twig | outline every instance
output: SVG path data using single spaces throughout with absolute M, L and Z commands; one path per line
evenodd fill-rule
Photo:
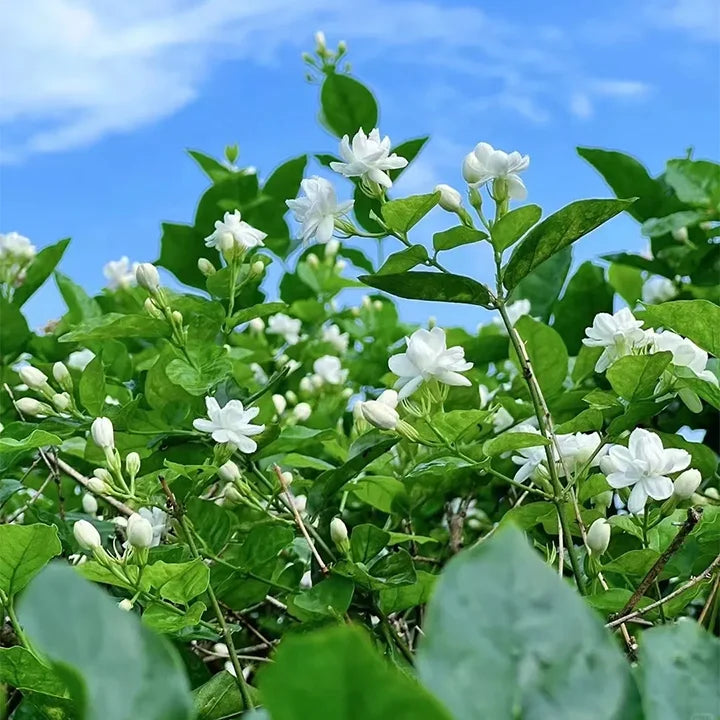
M 605 627 L 613 628 L 621 624 L 632 620 L 637 617 L 644 615 L 660 606 L 665 604 L 699 584 L 710 579 L 715 570 L 720 567 L 720 555 L 718 555 L 708 567 L 701 573 L 697 576 L 692 578 L 672 592 L 659 600 L 631 612 L 615 619 L 607 623 Z
M 47 486 L 53 478 L 53 474 L 51 472 L 45 480 L 30 499 L 22 506 L 13 513 L 4 523 L 10 524 L 13 523 L 16 519 L 38 500 Z
M 87 490 L 100 498 L 128 517 L 134 513 L 132 509 L 114 497 L 95 492 L 91 489 L 89 480 L 83 475 L 67 463 L 58 457 L 54 458 L 57 469 L 61 471 L 70 477 Z M 41 455 L 44 455 L 45 462 L 51 467 L 49 458 L 40 450 Z
M 317 563 L 324 575 L 329 574 L 329 569 L 318 552 L 313 541 L 310 537 L 303 521 L 293 501 L 289 500 L 287 504 L 289 505 L 294 517 L 295 521 L 304 537 Z M 288 486 L 282 474 L 280 467 L 276 464 L 273 468 L 276 475 L 286 497 L 288 497 Z
M 637 604 L 668 562 L 700 520 L 702 513 L 702 509 L 690 507 L 687 512 L 687 519 L 669 545 L 650 569 L 647 574 L 626 604 L 618 614 L 621 617 L 627 615 L 632 612 Z
M 720 583 L 720 575 L 718 575 L 715 580 L 712 587 L 711 591 L 709 595 L 698 618 L 698 622 L 702 625 L 708 613 L 717 594 Z

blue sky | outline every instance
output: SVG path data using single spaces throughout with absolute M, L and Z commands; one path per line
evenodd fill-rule
M 575 145 L 601 146 L 631 152 L 657 174 L 667 159 L 693 145 L 697 157 L 719 158 L 720 5 L 714 0 L 614 0 L 610 3 L 519 1 L 368 0 L 361 2 L 266 0 L 145 0 L 141 3 L 117 3 L 110 0 L 27 0 L 4 7 L 3 54 L 12 59 L 0 85 L 1 174 L 0 231 L 20 231 L 40 247 L 67 236 L 74 238 L 61 269 L 95 293 L 103 286 L 102 264 L 127 253 L 133 261 L 157 258 L 161 221 L 189 222 L 206 181 L 183 148 L 220 155 L 225 144 L 237 142 L 241 149 L 240 163 L 256 165 L 262 177 L 285 158 L 307 151 L 335 152 L 337 143 L 317 125 L 317 87 L 304 83 L 300 51 L 312 48 L 314 30 L 324 29 L 330 44 L 346 39 L 355 74 L 375 91 L 381 107 L 380 130 L 395 142 L 430 133 L 431 143 L 397 188 L 398 193 L 429 192 L 438 181 L 461 186 L 460 166 L 464 155 L 480 140 L 532 156 L 525 178 L 530 198 L 549 212 L 576 198 L 607 195 L 603 181 L 575 153 Z M 621 249 L 641 249 L 645 243 L 631 219 L 619 218 L 578 245 L 577 259 Z M 38 325 L 59 314 L 55 289 L 49 286 L 27 305 L 31 324 Z M 469 248 L 447 264 L 482 279 L 489 277 L 485 256 Z M 407 302 L 402 309 L 407 320 L 422 321 L 429 307 Z M 427 233 L 452 224 L 438 210 L 421 230 Z M 458 319 L 450 308 L 432 308 L 439 319 Z M 468 310 L 464 325 L 474 323 L 482 311 Z M 338 177 L 339 195 L 349 191 Z

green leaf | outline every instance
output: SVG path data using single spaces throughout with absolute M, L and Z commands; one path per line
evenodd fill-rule
M 405 299 L 429 300 L 443 302 L 463 303 L 488 307 L 490 303 L 489 291 L 485 286 L 470 278 L 448 273 L 414 272 L 407 272 L 391 275 L 363 275 L 359 277 L 360 281 L 368 285 Z
M 632 217 L 641 222 L 680 209 L 680 205 L 663 181 L 652 179 L 644 166 L 634 158 L 620 152 L 594 148 L 577 147 L 578 154 L 596 168 L 604 178 L 617 197 L 638 197 L 637 201 L 628 207 L 627 211 Z
M 532 719 L 575 720 L 583 716 L 595 720 L 617 720 L 630 685 L 629 668 L 611 635 L 578 595 L 549 568 L 528 545 L 523 534 L 509 526 L 484 543 L 460 554 L 447 565 L 428 604 L 423 641 L 418 649 L 417 668 L 422 681 L 445 703 L 455 718 Z M 572 628 L 573 632 L 561 632 L 558 628 Z
M 192 701 L 182 665 L 174 649 L 162 639 L 143 626 L 134 614 L 124 612 L 99 588 L 81 578 L 68 566 L 56 564 L 43 571 L 24 593 L 19 610 L 19 618 L 34 645 L 51 660 L 76 673 L 78 682 L 72 684 L 73 699 L 86 707 L 82 717 L 110 720 L 170 720 L 189 720 L 192 712 Z M 82 621 L 67 622 L 70 615 Z
M 163 598 L 172 602 L 187 604 L 190 600 L 204 592 L 208 588 L 209 576 L 209 569 L 201 560 L 197 559 L 189 562 L 179 563 L 169 563 L 159 560 L 146 567 L 143 573 L 143 580 L 148 582 Z
M 160 255 L 155 264 L 165 268 L 175 275 L 180 282 L 204 290 L 207 280 L 197 267 L 198 258 L 205 257 L 217 266 L 219 262 L 219 255 L 215 249 L 206 247 L 203 239 L 212 231 L 212 227 L 208 229 L 206 235 L 194 227 L 189 225 L 172 223 L 162 223 L 161 248 Z M 220 220 L 223 212 L 218 212 L 216 220 Z
M 435 586 L 438 576 L 424 571 L 417 571 L 417 581 L 410 585 L 381 589 L 380 594 L 380 609 L 386 614 L 403 611 L 427 603 Z
M 545 260 L 590 232 L 628 207 L 634 201 L 630 200 L 596 199 L 588 199 L 573 202 L 547 218 L 530 230 L 523 240 L 515 249 L 504 271 L 504 286 L 509 290 L 513 289 L 520 281 Z
M 377 556 L 380 551 L 387 546 L 390 539 L 390 534 L 372 524 L 368 523 L 355 526 L 352 531 L 350 540 L 353 560 L 357 562 L 367 563 Z
M 642 296 L 643 278 L 640 269 L 629 266 L 616 263 L 611 263 L 608 272 L 608 281 L 613 288 L 622 297 L 631 309 Z
M 264 704 L 274 720 L 389 720 L 450 720 L 450 716 L 430 694 L 412 678 L 384 662 L 369 642 L 364 632 L 354 627 L 342 626 L 303 635 L 289 636 L 281 644 L 275 656 L 275 662 L 260 673 L 259 686 Z
M 408 161 L 408 165 L 404 168 L 393 169 L 388 171 L 390 178 L 394 181 L 401 175 L 419 154 L 429 140 L 429 136 L 425 136 L 405 141 L 392 148 L 391 152 L 399 156 L 404 158 Z
M 661 352 L 648 355 L 629 356 L 621 357 L 607 370 L 606 375 L 609 382 L 618 395 L 629 401 L 641 400 L 652 397 L 656 386 L 662 374 L 672 359 L 671 352 Z
M 64 682 L 54 672 L 50 667 L 42 663 L 31 653 L 23 647 L 19 646 L 0 648 L 0 682 L 24 691 L 30 691 L 58 697 L 66 697 L 67 689 Z
M 542 214 L 541 207 L 531 204 L 516 208 L 502 216 L 492 227 L 491 234 L 493 246 L 497 251 L 501 252 L 513 245 L 519 239 L 533 226 L 539 221 Z
M 84 343 L 101 340 L 118 339 L 157 338 L 170 336 L 170 330 L 166 321 L 139 314 L 127 314 L 109 313 L 87 322 L 64 334 L 59 338 L 59 342 L 71 342 Z
M 582 411 L 572 418 L 564 423 L 557 425 L 555 429 L 557 433 L 569 433 L 598 431 L 602 429 L 604 419 L 602 412 L 596 409 L 591 408 Z
M 53 245 L 43 248 L 35 257 L 27 269 L 24 281 L 14 292 L 12 300 L 13 304 L 19 307 L 23 305 L 43 284 L 52 273 L 62 258 L 71 238 L 66 238 Z
M 377 271 L 376 275 L 385 275 L 397 273 L 402 273 L 424 262 L 428 259 L 428 255 L 424 246 L 420 245 L 414 245 L 390 255 L 379 270 Z
M 406 495 L 405 487 L 401 481 L 389 476 L 366 476 L 356 481 L 352 486 L 351 491 L 358 500 L 387 513 L 392 513 L 394 503 Z
M 322 122 L 329 130 L 339 138 L 348 135 L 351 140 L 357 131 L 362 128 L 367 134 L 377 126 L 378 114 L 377 104 L 371 92 L 362 84 L 350 76 L 333 73 L 328 73 L 325 78 L 321 90 Z
M 615 573 L 641 579 L 644 577 L 659 557 L 660 553 L 651 549 L 642 549 L 640 550 L 632 550 L 621 555 L 613 560 L 603 564 L 602 568 L 604 572 Z
M 287 305 L 283 302 L 271 302 L 269 303 L 259 304 L 240 310 L 232 316 L 230 323 L 233 327 L 249 321 L 255 318 L 263 318 L 281 312 L 287 311 Z
M 661 218 L 652 218 L 644 222 L 641 228 L 643 235 L 651 237 L 659 237 L 667 234 L 685 227 L 691 227 L 698 224 L 704 217 L 703 213 L 696 211 L 680 211 Z
M 0 589 L 6 595 L 11 597 L 22 590 L 37 572 L 62 550 L 56 527 L 42 524 L 32 525 L 0 525 Z
M 173 611 L 167 606 L 157 603 L 152 603 L 143 611 L 142 620 L 146 626 L 159 633 L 176 633 L 185 628 L 197 626 L 200 622 L 207 605 L 199 601 L 194 603 L 184 612 L 179 610 Z
M 605 280 L 603 269 L 588 261 L 581 265 L 569 281 L 562 298 L 555 305 L 553 327 L 562 337 L 570 354 L 576 356 L 582 346 L 582 340 L 585 335 L 585 328 L 591 326 L 596 315 L 601 312 L 612 313 L 613 305 L 613 290 Z
M 700 347 L 716 357 L 720 357 L 720 306 L 707 300 L 680 300 L 647 306 L 645 310 L 646 318 L 656 326 L 662 326 L 690 339 Z
M 383 219 L 390 228 L 401 233 L 407 232 L 437 205 L 440 195 L 439 191 L 427 194 L 410 196 L 406 198 L 390 201 L 384 204 L 381 211 Z
M 553 329 L 529 316 L 523 316 L 515 323 L 515 328 L 524 342 L 532 366 L 542 391 L 547 395 L 551 395 L 559 391 L 562 387 L 568 372 L 568 353 L 560 335 Z
M 710 719 L 716 717 L 720 706 L 720 685 L 717 681 L 717 671 L 720 666 L 720 640 L 704 630 L 699 624 L 689 620 L 675 624 L 659 626 L 646 630 L 642 635 L 638 668 L 638 679 L 645 716 L 654 720 L 675 720 L 682 718 Z
M 326 618 L 341 618 L 350 606 L 354 591 L 354 584 L 346 578 L 337 575 L 333 575 L 318 583 L 311 588 L 303 591 L 291 598 L 287 608 L 296 617 L 305 622 Z
M 213 182 L 220 182 L 225 180 L 233 174 L 234 172 L 217 160 L 201 152 L 192 150 L 187 150 L 188 154 L 195 160 L 200 167 Z
M 105 403 L 106 391 L 105 376 L 101 355 L 96 355 L 93 359 L 86 367 L 81 376 L 78 387 L 79 396 L 81 404 L 88 412 L 92 417 L 97 417 L 102 415 Z
M 24 317 L 18 306 L 9 302 L 6 298 L 0 296 L 0 318 L 2 318 L 0 325 L 0 360 L 3 356 L 13 359 L 19 354 L 31 337 L 31 333 Z
M 55 270 L 54 276 L 60 293 L 67 305 L 68 309 L 68 313 L 67 318 L 71 324 L 80 324 L 99 317 L 102 315 L 102 311 L 97 301 L 89 296 L 84 289 L 75 283 L 68 277 Z
M 62 444 L 61 438 L 54 434 L 41 430 L 33 430 L 30 435 L 25 438 L 21 439 L 0 436 L 0 453 L 21 452 L 47 446 L 58 445 Z
M 509 431 L 501 434 L 487 441 L 483 445 L 483 453 L 488 456 L 493 457 L 517 449 L 531 447 L 538 447 L 551 444 L 548 440 L 538 433 L 520 432 Z
M 262 188 L 262 194 L 269 196 L 282 203 L 286 210 L 285 200 L 294 198 L 297 196 L 307 163 L 307 155 L 301 155 L 285 162 L 276 168 L 268 178 Z
M 216 346 L 212 345 L 207 348 L 214 351 L 197 363 L 197 367 L 189 364 L 186 360 L 179 358 L 170 361 L 166 367 L 165 371 L 169 380 L 182 388 L 191 395 L 198 396 L 205 395 L 232 372 L 232 362 L 225 352 Z
M 702 160 L 677 159 L 668 161 L 665 174 L 665 180 L 674 190 L 680 200 L 687 204 L 717 209 L 720 204 L 720 165 L 716 163 Z
M 196 720 L 228 720 L 237 716 L 244 710 L 245 706 L 235 678 L 226 671 L 222 671 L 198 688 L 194 690 L 193 695 L 195 710 L 197 714 Z M 250 720 L 250 714 L 243 714 L 243 720 Z
M 481 241 L 488 238 L 487 233 L 462 225 L 433 234 L 433 247 L 438 252 L 451 249 L 460 246 Z

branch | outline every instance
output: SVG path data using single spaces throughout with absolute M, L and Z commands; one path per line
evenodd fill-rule
M 115 498 L 102 494 L 93 492 L 89 485 L 90 481 L 83 475 L 57 456 L 54 460 L 57 469 L 63 472 L 85 488 L 89 492 L 97 496 L 128 517 L 134 513 L 131 508 Z M 44 453 L 41 449 L 40 452 L 47 465 L 52 468 L 51 461 Z

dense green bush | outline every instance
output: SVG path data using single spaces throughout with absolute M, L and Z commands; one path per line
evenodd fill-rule
M 618 198 L 580 200 L 544 217 L 537 205 L 521 204 L 528 157 L 479 144 L 463 161 L 468 199 L 446 185 L 412 197 L 394 197 L 392 183 L 422 150 L 427 137 L 394 144 L 377 133 L 378 109 L 372 93 L 337 65 L 346 50 L 329 51 L 321 41 L 307 65 L 320 86 L 321 122 L 340 142 L 339 154 L 301 155 L 278 166 L 262 183 L 253 170 L 236 167 L 237 149 L 228 147 L 224 161 L 191 152 L 211 183 L 199 201 L 193 225 L 164 223 L 158 265 L 186 288 L 173 291 L 149 263 L 132 268 L 127 258 L 107 266 L 108 287 L 94 298 L 57 269 L 68 240 L 38 251 L 15 232 L 0 238 L 0 362 L 4 389 L 0 398 L 0 603 L 3 613 L 0 682 L 8 718 L 35 719 L 329 718 L 647 720 L 717 717 L 720 712 L 718 418 L 720 165 L 690 158 L 673 159 L 656 179 L 629 155 L 584 147 L 578 153 L 600 172 Z M 645 255 L 619 254 L 572 266 L 572 243 L 624 211 L 637 220 L 651 247 Z M 450 303 L 477 305 L 496 312 L 481 328 L 409 328 L 389 296 Z M 39 334 L 29 331 L 22 305 L 53 274 L 68 311 Z M 446 271 L 444 258 L 460 247 L 494 259 L 494 285 Z M 336 299 L 345 288 L 371 287 L 359 307 L 342 307 Z M 416 225 L 431 212 L 449 225 L 429 240 Z M 270 264 L 282 266 L 278 300 L 265 273 Z M 351 192 L 353 202 L 338 202 L 334 187 Z M 324 177 L 307 176 L 310 162 L 322 165 Z

